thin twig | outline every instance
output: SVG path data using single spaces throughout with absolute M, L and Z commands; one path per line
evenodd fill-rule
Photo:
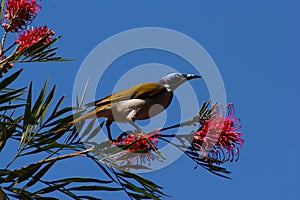
M 4 55 L 3 54 L 4 44 L 8 33 L 6 30 L 1 41 L 0 48 L 0 56 Z
M 128 192 L 126 188 L 126 186 L 125 188 L 121 181 L 118 175 L 115 170 L 111 167 L 110 168 L 111 170 L 114 174 L 117 179 L 117 180 L 119 184 L 130 199 L 133 200 L 133 198 Z
M 20 151 L 18 151 L 14 157 L 7 165 L 5 168 L 6 171 L 12 163 L 19 157 L 20 153 Z
M 43 164 L 55 161 L 64 159 L 73 157 L 78 156 L 82 156 L 82 155 L 87 153 L 93 150 L 94 149 L 92 146 L 91 148 L 80 151 L 75 152 L 59 156 L 51 158 L 48 157 L 42 160 L 36 162 L 31 165 L 34 165 Z M 21 168 L 26 168 L 27 166 L 23 167 Z M 6 167 L 7 170 L 7 168 L 11 163 Z M 20 169 L 17 169 L 13 171 L 19 170 Z M 17 156 L 18 155 L 14 156 L 17 157 Z M 13 160 L 15 160 L 14 158 Z
M 51 158 L 47 158 L 39 161 L 33 164 L 42 164 L 51 162 L 64 159 L 73 157 L 77 156 L 81 156 L 87 153 L 92 151 L 94 149 L 92 146 L 91 148 L 75 152 L 59 156 Z
M 17 44 L 15 41 L 14 43 L 9 46 L 9 47 L 4 50 L 3 50 L 2 54 L 4 54 L 11 49 L 11 48 Z
M 194 120 L 194 118 L 191 119 L 181 123 L 178 123 L 178 124 L 167 127 L 160 129 L 160 131 L 164 131 L 175 128 L 181 127 L 195 125 L 192 123 L 196 122 Z

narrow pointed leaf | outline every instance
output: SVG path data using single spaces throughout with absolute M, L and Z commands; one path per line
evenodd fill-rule
M 41 177 L 42 178 L 45 174 L 45 172 L 46 174 L 51 167 L 52 167 L 55 162 L 56 161 L 52 162 L 51 162 L 44 167 L 32 177 L 32 179 L 22 188 L 27 188 L 33 185 L 39 181 Z
M 24 91 L 26 87 L 24 87 L 22 88 L 10 91 L 0 95 L 0 104 L 7 103 L 17 98 L 22 95 L 23 95 L 23 91 Z
M 68 188 L 70 190 L 88 191 L 102 190 L 107 191 L 119 191 L 124 189 L 122 188 L 109 187 L 103 186 L 94 185 L 92 186 L 80 186 Z
M 6 110 L 10 110 L 25 106 L 27 104 L 18 104 L 14 105 L 2 106 L 0 108 L 0 111 Z
M 43 194 L 48 193 L 59 190 L 59 189 L 64 187 L 70 183 L 63 183 L 61 184 L 54 185 L 52 186 L 46 187 L 35 192 L 34 194 Z
M 50 103 L 51 103 L 54 96 L 55 90 L 56 90 L 56 86 L 54 86 L 52 90 L 51 90 L 44 103 L 42 109 L 41 116 L 42 120 L 44 118 L 47 111 L 50 105 Z
M 73 177 L 71 178 L 66 178 L 58 180 L 52 181 L 51 184 L 64 183 L 76 183 L 74 182 L 79 183 L 81 182 L 86 183 L 95 183 L 108 184 L 114 182 L 110 180 L 101 180 L 93 178 L 89 178 L 77 177 Z
M 46 92 L 46 91 L 48 84 L 48 79 L 47 79 L 44 85 L 44 86 L 41 91 L 32 109 L 32 114 L 35 120 L 36 120 L 40 117 L 40 113 L 42 109 L 44 99 Z
M 0 188 L 0 199 L 5 200 L 7 199 L 7 196 L 5 192 Z
M 17 181 L 16 179 L 15 184 L 18 183 L 20 183 L 24 181 L 37 172 L 42 165 L 43 164 L 31 164 L 31 165 L 21 168 L 20 168 L 16 170 L 11 172 L 15 172 L 18 176 Z
M 96 120 L 96 118 L 92 120 L 91 119 L 91 123 L 90 121 L 88 125 L 82 134 L 79 136 L 82 138 L 86 136 L 93 128 Z
M 32 94 L 32 83 L 31 81 L 29 88 L 28 94 L 26 102 L 25 112 L 24 114 L 23 129 L 23 133 L 20 141 L 20 145 L 24 142 L 28 135 L 28 128 L 32 123 L 33 125 L 33 119 L 31 111 Z
M 0 91 L 6 87 L 11 83 L 19 76 L 23 69 L 21 69 L 19 70 L 13 74 L 6 78 L 0 82 Z M 3 3 L 3 0 L 2 1 Z
M 94 138 L 98 133 L 99 135 L 99 133 L 103 126 L 105 122 L 106 121 L 102 121 L 99 126 L 92 131 L 90 135 L 89 133 L 88 139 L 87 137 L 86 141 L 92 140 L 90 139 Z

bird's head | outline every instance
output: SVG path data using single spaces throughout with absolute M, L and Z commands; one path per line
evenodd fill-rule
M 197 78 L 201 78 L 201 76 L 192 74 L 188 74 L 174 73 L 170 73 L 163 77 L 159 82 L 160 83 L 172 91 L 173 91 L 180 85 L 188 80 L 194 79 Z

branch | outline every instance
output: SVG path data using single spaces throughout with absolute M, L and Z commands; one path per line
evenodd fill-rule
M 90 152 L 94 149 L 92 146 L 91 148 L 80 151 L 75 152 L 59 156 L 51 158 L 47 158 L 39 161 L 33 164 L 42 164 L 56 161 L 77 156 L 81 156 L 86 154 L 86 153 Z

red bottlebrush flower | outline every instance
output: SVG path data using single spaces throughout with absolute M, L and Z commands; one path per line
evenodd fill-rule
M 4 10 L 5 14 L 4 17 L 6 20 L 2 25 L 8 33 L 9 31 L 13 32 L 16 32 L 24 28 L 24 26 L 28 25 L 34 19 L 36 15 L 40 10 L 41 8 L 40 3 L 37 3 L 36 0 L 7 0 L 6 3 L 6 9 Z
M 48 29 L 47 26 L 42 26 L 44 27 L 32 27 L 31 29 L 20 31 L 22 32 L 18 35 L 19 37 L 20 38 L 16 39 L 16 43 L 20 45 L 19 46 L 18 52 L 20 52 L 25 49 L 36 43 L 46 36 L 48 36 L 43 43 L 43 45 L 50 43 L 53 39 L 50 37 L 55 34 L 53 30 L 52 29 Z
M 120 158 L 126 155 L 131 154 L 132 154 L 127 160 L 126 164 L 132 164 L 137 163 L 142 164 L 148 162 L 150 165 L 150 162 L 160 158 L 151 151 L 155 150 L 158 144 L 158 138 L 161 134 L 157 131 L 153 131 L 155 132 L 147 133 L 148 134 L 142 133 L 138 133 L 134 132 L 127 134 L 123 139 L 117 138 L 117 142 L 113 142 L 113 144 L 118 145 L 133 145 L 127 149 L 121 153 L 121 154 L 116 157 L 113 158 L 115 159 Z M 121 163 L 122 165 L 125 161 Z
M 236 156 L 238 157 L 239 153 L 239 149 L 245 141 L 241 138 L 242 132 L 238 131 L 241 127 L 240 123 L 240 119 L 234 117 L 234 109 L 233 104 L 227 104 L 227 115 L 225 116 L 224 110 L 222 107 L 220 113 L 220 105 L 216 105 L 213 109 L 213 113 L 211 118 L 209 120 L 202 122 L 202 126 L 196 131 L 192 145 L 195 149 L 200 150 L 203 154 L 215 159 L 222 161 L 233 161 Z

